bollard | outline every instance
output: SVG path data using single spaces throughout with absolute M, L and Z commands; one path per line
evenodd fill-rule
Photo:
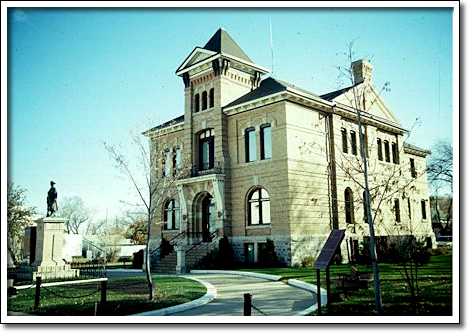
M 35 300 L 34 309 L 37 310 L 39 306 L 40 296 L 41 280 L 41 276 L 37 276 L 36 279 L 36 285 L 35 296 Z
M 244 293 L 244 316 L 251 316 L 251 305 L 252 295 L 249 293 Z
M 106 293 L 107 291 L 107 280 L 101 282 L 101 307 L 103 312 L 105 312 L 105 310 L 107 303 Z

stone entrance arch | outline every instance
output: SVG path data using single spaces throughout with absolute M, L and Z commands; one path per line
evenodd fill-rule
M 211 242 L 211 235 L 216 229 L 216 201 L 214 197 L 208 192 L 204 191 L 197 194 L 194 199 L 192 206 L 192 218 L 190 223 L 188 226 L 188 230 L 191 235 L 192 242 L 200 241 L 207 242 Z

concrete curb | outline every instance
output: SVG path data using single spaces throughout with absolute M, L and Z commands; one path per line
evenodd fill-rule
M 137 314 L 131 315 L 129 316 L 162 316 L 179 312 L 198 307 L 205 305 L 212 301 L 216 298 L 217 294 L 216 288 L 211 284 L 203 280 L 198 279 L 194 277 L 188 276 L 180 276 L 182 277 L 200 282 L 202 284 L 207 288 L 207 293 L 202 297 L 196 300 L 186 303 L 166 308 L 156 310 Z
M 251 272 L 241 271 L 235 271 L 213 270 L 191 270 L 190 273 L 199 274 L 226 274 L 247 276 L 269 280 L 278 281 L 283 277 L 279 276 Z M 318 294 L 317 286 L 309 283 L 294 279 L 288 279 L 286 282 L 288 285 Z M 293 316 L 304 316 L 318 309 L 318 305 L 317 303 Z M 325 289 L 320 289 L 321 301 L 322 306 L 327 305 L 327 293 Z
M 282 277 L 280 276 L 264 274 L 251 272 L 242 271 L 216 270 L 191 270 L 190 273 L 197 274 L 222 274 L 239 275 L 253 277 L 258 278 L 275 281 L 279 281 Z
M 312 292 L 318 295 L 318 291 L 317 286 L 309 283 L 294 279 L 288 279 L 287 282 L 288 285 Z M 318 309 L 318 305 L 317 303 L 295 315 L 293 316 L 304 316 Z M 321 288 L 320 290 L 321 302 L 322 306 L 325 306 L 327 303 L 327 291 Z

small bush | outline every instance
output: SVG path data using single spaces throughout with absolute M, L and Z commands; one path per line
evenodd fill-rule
M 301 267 L 304 268 L 309 268 L 313 267 L 315 263 L 315 259 L 309 256 L 308 256 L 301 259 Z
M 452 253 L 452 247 L 446 246 L 442 247 L 438 247 L 435 249 L 430 249 L 428 250 L 431 255 L 434 256 L 444 255 Z
M 260 267 L 278 267 L 279 265 L 279 261 L 275 250 L 275 246 L 273 240 L 269 239 L 267 239 L 267 241 L 263 249 L 259 251 L 258 259 Z

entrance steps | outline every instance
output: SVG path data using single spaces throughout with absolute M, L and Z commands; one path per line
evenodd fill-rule
M 187 245 L 186 250 L 185 258 L 186 264 L 186 270 L 187 272 L 191 269 L 196 267 L 200 261 L 211 254 L 217 249 L 218 244 L 215 240 L 215 242 L 203 242 L 199 244 L 193 245 Z M 177 258 L 177 252 L 173 251 L 161 260 L 156 262 L 153 262 L 151 270 L 153 273 L 170 274 L 176 274 Z

